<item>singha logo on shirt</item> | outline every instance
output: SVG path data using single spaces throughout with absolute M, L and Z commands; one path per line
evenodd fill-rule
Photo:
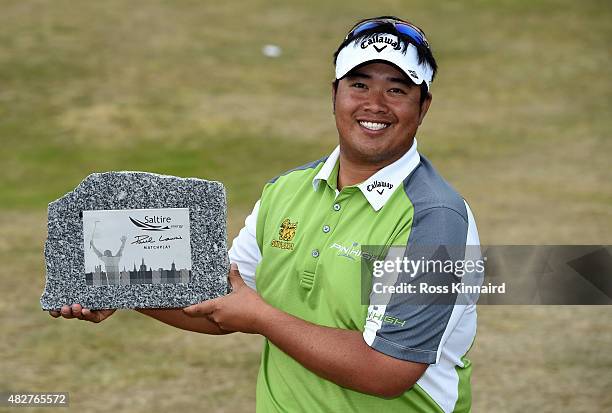
M 290 218 L 285 218 L 280 225 L 279 236 L 279 240 L 271 240 L 271 246 L 277 248 L 289 250 L 294 250 L 294 243 L 290 241 L 292 241 L 296 234 L 298 222 L 291 222 Z
M 287 218 L 286 217 L 281 224 L 279 234 L 280 239 L 284 241 L 291 241 L 294 237 L 296 232 L 297 226 L 297 222 L 293 222 L 293 223 Z

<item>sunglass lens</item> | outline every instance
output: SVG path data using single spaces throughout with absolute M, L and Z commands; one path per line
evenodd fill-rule
M 357 35 L 362 32 L 376 27 L 380 25 L 382 23 L 378 22 L 365 22 L 353 30 L 351 34 L 354 36 Z
M 422 34 L 417 30 L 411 26 L 410 25 L 398 23 L 397 25 L 396 23 L 396 29 L 401 33 L 405 35 L 409 36 L 413 39 L 418 43 L 426 45 L 426 42 Z

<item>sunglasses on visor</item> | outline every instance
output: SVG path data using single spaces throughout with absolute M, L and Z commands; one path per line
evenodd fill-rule
M 349 40 L 350 38 L 354 37 L 367 30 L 372 29 L 385 24 L 392 24 L 398 32 L 409 37 L 418 44 L 429 48 L 429 45 L 423 33 L 416 27 L 408 23 L 390 19 L 381 19 L 379 20 L 369 20 L 361 23 L 356 26 L 349 32 L 345 38 L 345 40 Z

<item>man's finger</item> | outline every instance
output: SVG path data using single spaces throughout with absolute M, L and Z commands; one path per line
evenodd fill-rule
M 52 317 L 57 318 L 61 315 L 59 311 L 51 310 L 50 309 L 49 313 Z
M 62 317 L 70 319 L 71 318 L 73 318 L 72 312 L 70 307 L 67 305 L 63 305 L 60 311 Z
M 243 279 L 242 278 L 237 265 L 235 263 L 231 263 L 230 267 L 230 271 L 228 277 L 229 280 L 232 288 L 232 290 L 234 290 L 241 285 L 245 284 Z
M 82 310 L 82 306 L 79 304 L 73 304 L 71 307 L 72 312 L 73 316 L 78 318 L 81 319 Z
M 97 321 L 98 316 L 94 311 L 93 313 L 90 309 L 84 308 L 86 309 L 82 309 L 82 311 L 83 319 L 94 322 Z
M 220 298 L 215 299 L 209 300 L 184 308 L 183 311 L 186 314 L 193 317 L 204 317 L 213 312 L 216 304 Z

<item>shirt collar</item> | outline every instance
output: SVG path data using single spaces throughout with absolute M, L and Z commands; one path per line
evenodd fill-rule
M 386 203 L 396 189 L 401 186 L 402 182 L 417 166 L 420 162 L 420 156 L 417 150 L 417 141 L 414 139 L 412 146 L 402 157 L 393 163 L 383 168 L 366 180 L 356 186 L 360 189 L 363 194 L 375 211 L 380 210 Z M 313 180 L 313 186 L 316 191 L 321 180 L 328 181 L 338 161 L 340 152 L 339 146 L 337 146 L 327 159 Z

